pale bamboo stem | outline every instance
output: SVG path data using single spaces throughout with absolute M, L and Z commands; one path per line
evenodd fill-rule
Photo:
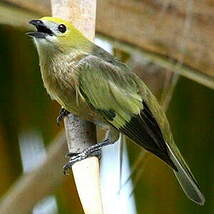
M 76 185 L 83 208 L 86 214 L 103 214 L 101 195 L 100 191 L 99 172 L 99 163 L 98 158 L 92 157 L 74 164 L 72 168 Z M 96 4 L 96 0 L 52 0 L 51 3 L 53 16 L 59 17 L 71 21 L 85 36 L 91 40 L 93 40 L 95 33 Z M 64 121 L 66 133 L 69 152 L 79 152 L 90 146 L 92 144 L 96 142 L 96 127 L 92 124 L 90 122 L 81 120 L 77 117 L 70 114 Z

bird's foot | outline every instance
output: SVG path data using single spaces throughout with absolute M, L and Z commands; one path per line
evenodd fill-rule
M 91 146 L 88 148 L 84 150 L 80 153 L 68 153 L 67 156 L 68 157 L 70 158 L 67 164 L 65 164 L 63 168 L 64 172 L 65 175 L 69 175 L 69 171 L 71 171 L 72 165 L 76 163 L 89 157 L 93 157 L 94 156 L 99 158 L 100 160 L 101 156 L 101 150 L 103 146 L 109 145 L 111 144 L 109 140 L 106 140 L 104 141 Z
M 58 116 L 56 120 L 58 127 L 60 124 L 60 123 L 64 118 L 65 117 L 69 114 L 71 113 L 63 108 L 61 108 L 61 109 Z

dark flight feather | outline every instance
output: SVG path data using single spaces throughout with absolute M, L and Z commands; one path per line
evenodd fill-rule
M 177 171 L 177 169 L 173 162 L 171 160 L 169 156 L 168 150 L 160 129 L 159 126 L 145 102 L 143 102 L 144 108 L 140 113 L 139 115 L 134 115 L 128 123 L 123 127 L 119 129 L 120 131 L 126 135 L 136 143 L 140 146 L 144 147 L 147 150 L 153 153 L 168 164 L 169 165 L 175 170 Z

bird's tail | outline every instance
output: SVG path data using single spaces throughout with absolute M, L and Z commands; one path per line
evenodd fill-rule
M 177 179 L 183 190 L 189 199 L 200 205 L 204 205 L 205 201 L 205 199 L 199 188 L 199 186 L 186 163 L 180 154 L 180 152 L 179 151 L 173 152 L 171 148 L 167 144 L 169 152 L 171 160 L 172 160 L 175 165 L 177 169 L 177 171 L 174 170 L 175 175 Z

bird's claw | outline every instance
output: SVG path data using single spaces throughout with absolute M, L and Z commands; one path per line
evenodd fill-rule
M 71 113 L 63 108 L 61 108 L 61 109 L 58 116 L 56 120 L 58 126 L 60 126 L 60 123 L 64 118 L 65 117 L 69 114 Z
M 93 145 L 90 147 L 86 149 L 79 153 L 68 153 L 67 156 L 68 157 L 70 158 L 67 164 L 65 164 L 63 168 L 64 172 L 64 175 L 69 175 L 73 165 L 74 164 L 89 157 L 93 157 L 94 156 L 99 158 L 100 160 L 101 156 L 101 151 L 102 147 L 110 144 L 109 140 L 107 140 L 100 143 Z
M 65 175 L 69 175 L 73 165 L 74 164 L 89 157 L 91 157 L 95 156 L 99 158 L 101 157 L 101 148 L 94 151 L 88 151 L 84 150 L 83 152 L 73 155 L 71 155 L 75 153 L 70 154 L 66 155 L 71 157 L 70 158 L 67 164 L 65 164 L 63 168 L 64 174 Z

